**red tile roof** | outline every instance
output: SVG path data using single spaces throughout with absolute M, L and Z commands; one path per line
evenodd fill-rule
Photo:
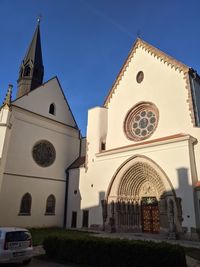
M 85 163 L 85 156 L 81 157 L 80 157 L 75 160 L 71 165 L 69 168 L 69 169 L 80 168 L 78 167 L 83 167 Z

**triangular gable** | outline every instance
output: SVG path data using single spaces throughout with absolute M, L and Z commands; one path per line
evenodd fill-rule
M 166 54 L 160 50 L 151 45 L 139 38 L 137 38 L 127 58 L 118 75 L 109 92 L 104 102 L 104 107 L 108 107 L 108 105 L 112 96 L 115 91 L 127 68 L 137 49 L 137 48 L 141 47 L 142 48 L 149 53 L 155 57 L 156 57 L 165 64 L 166 63 L 167 64 L 176 70 L 177 70 L 178 68 L 179 72 L 188 73 L 189 69 L 189 67 L 182 63 L 183 62 L 178 61 L 172 57 Z
M 62 89 L 57 77 L 54 77 L 40 86 L 26 94 L 20 97 L 13 101 L 12 100 L 12 105 L 15 106 L 21 107 L 21 108 L 37 114 L 68 125 L 73 127 L 78 128 L 77 124 L 74 117 L 67 100 Z M 49 113 L 49 107 L 51 103 L 55 104 L 55 116 Z

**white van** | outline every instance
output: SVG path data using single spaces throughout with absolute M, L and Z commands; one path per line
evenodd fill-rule
M 1 228 L 0 226 L 0 263 L 14 263 L 21 262 L 24 264 L 29 264 L 33 256 L 32 238 L 30 233 L 27 229 L 10 227 L 6 227 Z

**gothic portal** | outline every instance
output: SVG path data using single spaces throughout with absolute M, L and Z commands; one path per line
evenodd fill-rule
M 109 186 L 106 201 L 102 202 L 103 210 L 103 217 L 104 225 L 110 225 L 113 231 L 139 231 L 157 233 L 161 231 L 169 231 L 170 227 L 180 228 L 180 221 L 178 218 L 178 211 L 182 209 L 178 207 L 177 203 L 179 204 L 174 191 L 167 177 L 158 165 L 149 159 L 143 156 L 137 156 L 126 162 L 120 167 L 114 176 Z M 173 213 L 172 210 L 172 204 L 173 206 Z M 173 226 L 170 226 L 172 222 Z

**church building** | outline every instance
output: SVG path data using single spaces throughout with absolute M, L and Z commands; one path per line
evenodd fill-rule
M 0 110 L 0 226 L 9 226 L 42 227 L 57 226 L 69 228 L 90 228 L 108 231 L 165 233 L 171 238 L 181 237 L 197 238 L 197 229 L 200 229 L 200 78 L 196 71 L 142 40 L 137 38 L 102 106 L 93 108 L 88 111 L 88 121 L 86 138 L 82 137 L 76 122 L 57 77 L 43 83 L 44 67 L 42 57 L 40 35 L 40 25 L 38 24 L 30 45 L 20 67 L 17 96 L 15 100 L 11 100 L 12 86 L 9 86 L 4 102 Z
M 15 226 L 38 227 L 58 226 L 62 227 L 65 223 L 66 174 L 65 170 L 69 166 L 80 156 L 80 150 L 81 136 L 77 125 L 57 77 L 43 83 L 43 79 L 44 69 L 42 57 L 40 35 L 40 25 L 38 24 L 31 43 L 21 64 L 19 73 L 17 97 L 14 101 L 11 101 L 11 96 L 12 86 L 9 86 L 8 91 L 0 112 L 0 215 L 0 226 Z

